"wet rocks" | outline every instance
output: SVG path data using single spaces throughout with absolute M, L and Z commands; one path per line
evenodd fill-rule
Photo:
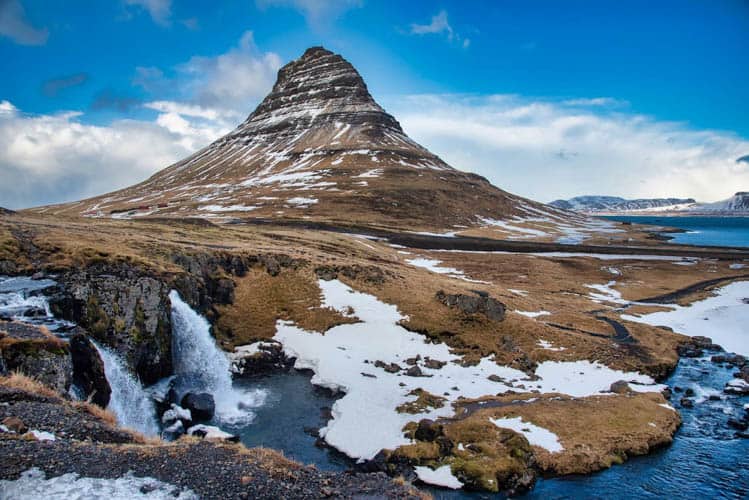
M 189 410 L 194 421 L 206 421 L 211 419 L 215 412 L 215 402 L 213 396 L 207 393 L 197 393 L 189 392 L 183 396 L 180 405 L 183 408 Z
M 739 396 L 749 395 L 749 383 L 742 379 L 736 378 L 728 382 L 724 388 L 724 392 L 728 394 L 741 395 Z
M 447 294 L 441 290 L 436 293 L 437 300 L 448 307 L 455 308 L 468 315 L 480 314 L 493 321 L 500 321 L 504 320 L 506 309 L 505 305 L 501 302 L 491 297 L 479 295 L 453 294 Z
M 81 389 L 85 398 L 103 408 L 107 407 L 111 394 L 111 388 L 106 378 L 103 361 L 95 347 L 83 333 L 77 333 L 70 338 L 69 344 L 73 368 L 73 381 L 77 387 Z
M 710 351 L 720 351 L 722 350 L 721 346 L 713 343 L 709 337 L 699 336 L 694 336 L 677 346 L 677 353 L 682 357 L 690 357 L 694 358 L 703 356 L 705 350 Z
M 242 346 L 237 346 L 233 352 L 228 355 L 231 362 L 231 368 L 233 373 L 240 376 L 249 376 L 267 373 L 277 370 L 284 370 L 290 368 L 293 364 L 294 360 L 286 356 L 280 343 L 273 341 L 266 341 Z

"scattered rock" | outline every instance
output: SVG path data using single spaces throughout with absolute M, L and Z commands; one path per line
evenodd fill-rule
M 502 321 L 505 317 L 506 308 L 503 303 L 493 298 L 486 296 L 477 296 L 462 294 L 447 294 L 441 290 L 436 293 L 437 300 L 449 307 L 456 308 L 467 314 L 481 314 L 493 321 Z
M 738 354 L 732 353 L 727 353 L 723 354 L 714 355 L 711 357 L 711 361 L 717 363 L 721 363 L 741 368 L 747 364 L 747 359 L 743 356 Z
M 687 388 L 684 393 L 686 397 L 691 397 L 695 395 L 695 391 L 691 388 Z
M 743 395 L 749 395 L 749 383 L 742 379 L 737 378 L 728 382 L 724 388 L 724 392 L 728 394 Z
M 619 380 L 611 384 L 610 388 L 610 392 L 618 394 L 626 394 L 631 392 L 628 382 L 623 380 Z
M 680 399 L 680 403 L 682 407 L 687 408 L 693 408 L 694 406 L 694 401 L 691 399 L 684 397 Z
M 213 396 L 207 393 L 196 393 L 188 392 L 182 399 L 180 405 L 183 408 L 189 410 L 194 421 L 206 421 L 211 419 L 215 412 L 215 404 Z
M 749 422 L 748 422 L 744 420 L 740 420 L 731 418 L 727 421 L 727 425 L 732 428 L 741 431 L 746 431 L 749 427 Z
M 424 376 L 422 370 L 417 366 L 413 366 L 406 370 L 405 374 L 408 376 L 415 377 L 419 377 Z
M 442 425 L 437 423 L 430 419 L 423 419 L 418 422 L 418 424 L 414 434 L 414 438 L 420 441 L 434 441 L 438 437 L 444 434 Z
M 15 416 L 10 416 L 2 419 L 2 424 L 9 430 L 18 434 L 23 434 L 27 432 L 28 428 L 21 419 Z
M 427 357 L 428 358 L 425 358 L 424 366 L 431 369 L 440 369 L 446 365 L 448 363 L 442 361 L 431 359 Z
M 241 376 L 250 376 L 267 373 L 277 370 L 284 370 L 292 366 L 293 360 L 286 356 L 280 343 L 273 341 L 265 341 L 247 345 L 237 346 L 233 352 L 229 354 L 232 372 Z
M 398 364 L 394 363 L 386 363 L 380 360 L 376 360 L 374 363 L 374 366 L 380 368 L 389 373 L 396 373 L 402 370 L 402 369 Z

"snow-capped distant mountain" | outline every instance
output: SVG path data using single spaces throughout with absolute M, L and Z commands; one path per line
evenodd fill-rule
M 697 211 L 723 212 L 744 212 L 749 213 L 749 192 L 737 192 L 735 195 L 728 199 L 713 203 L 701 204 L 697 209 Z
M 733 196 L 725 200 L 711 203 L 698 203 L 692 198 L 683 199 L 679 198 L 640 199 L 628 200 L 620 197 L 604 196 L 581 196 L 572 198 L 568 200 L 556 200 L 548 204 L 557 208 L 590 214 L 635 213 L 641 214 L 654 212 L 663 213 L 669 212 L 673 213 L 677 212 L 681 215 L 715 215 L 719 214 L 730 215 L 749 215 L 749 192 L 738 192 Z
M 688 209 L 696 205 L 696 201 L 690 197 L 685 199 L 679 198 L 637 199 L 628 200 L 620 197 L 606 196 L 580 196 L 565 200 L 556 200 L 550 203 L 554 207 L 581 212 L 589 213 L 606 212 L 662 211 L 681 210 Z

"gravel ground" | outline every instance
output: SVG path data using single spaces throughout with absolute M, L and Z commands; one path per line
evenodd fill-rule
M 9 416 L 19 417 L 29 428 L 56 434 L 56 441 L 39 441 L 0 431 L 0 455 L 3 465 L 0 469 L 0 479 L 13 480 L 32 467 L 37 467 L 51 477 L 73 472 L 85 477 L 119 478 L 131 471 L 135 476 L 155 478 L 183 489 L 190 489 L 204 499 L 257 498 L 280 499 L 349 498 L 424 498 L 417 490 L 396 483 L 383 474 L 325 472 L 290 461 L 275 451 L 261 448 L 248 449 L 241 445 L 209 442 L 192 438 L 174 443 L 154 444 L 137 444 L 129 434 L 113 428 L 83 410 L 63 401 L 36 395 L 12 388 L 0 387 L 0 421 Z

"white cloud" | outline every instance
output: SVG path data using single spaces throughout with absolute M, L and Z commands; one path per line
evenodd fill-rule
M 47 41 L 49 33 L 47 28 L 39 29 L 31 25 L 26 18 L 24 8 L 18 0 L 0 0 L 0 35 L 8 37 L 16 43 L 23 45 L 44 45 Z
M 504 189 L 543 201 L 587 194 L 619 195 L 629 197 L 689 196 L 706 202 L 726 198 L 736 191 L 749 189 L 749 169 L 736 159 L 749 152 L 749 141 L 729 132 L 692 130 L 683 124 L 659 121 L 643 115 L 616 112 L 601 106 L 600 98 L 572 104 L 547 100 L 532 100 L 512 95 L 478 97 L 455 95 L 420 95 L 393 101 L 388 105 L 411 136 L 457 168 L 477 172 Z
M 471 41 L 469 38 L 465 38 L 455 31 L 449 22 L 446 10 L 442 10 L 432 17 L 430 23 L 424 24 L 412 23 L 410 26 L 410 34 L 417 35 L 444 35 L 448 41 L 458 43 L 465 49 L 469 48 Z
M 146 10 L 154 22 L 163 26 L 168 26 L 171 24 L 172 10 L 171 0 L 124 0 L 124 4 L 127 6 L 132 6 Z
M 182 87 L 182 93 L 189 96 L 189 101 L 205 107 L 219 108 L 227 112 L 237 113 L 242 116 L 246 116 L 251 106 L 268 93 L 275 81 L 277 72 L 281 65 L 281 58 L 273 52 L 260 53 L 255 44 L 252 31 L 247 31 L 242 36 L 238 45 L 225 53 L 215 57 L 195 56 L 185 63 L 177 67 L 178 74 L 177 84 Z
M 447 12 L 443 10 L 431 18 L 430 24 L 411 24 L 411 33 L 420 35 L 427 34 L 440 34 L 445 33 L 450 40 L 453 36 L 453 30 L 448 21 Z
M 28 115 L 21 112 L 9 101 L 0 101 L 0 206 L 15 208 L 73 200 L 106 192 L 141 181 L 156 171 L 192 153 L 234 128 L 270 90 L 281 65 L 280 57 L 272 52 L 261 53 L 254 44 L 252 33 L 248 31 L 241 38 L 237 46 L 215 57 L 194 57 L 169 72 L 174 76 L 168 77 L 159 68 L 139 68 L 133 82 L 151 94 L 169 98 L 155 98 L 142 106 L 158 113 L 153 121 L 135 120 L 117 120 L 106 126 L 87 125 L 79 121 L 81 113 L 71 112 L 52 115 Z
M 339 16 L 348 10 L 360 7 L 364 4 L 362 0 L 256 0 L 256 4 L 259 9 L 266 9 L 270 7 L 280 7 L 293 8 L 303 15 L 308 25 L 314 29 L 318 30 L 326 27 Z
M 0 206 L 19 208 L 78 199 L 103 193 L 141 181 L 160 169 L 191 153 L 227 131 L 211 122 L 206 122 L 199 118 L 189 120 L 175 113 L 163 113 L 153 122 L 130 120 L 118 120 L 106 126 L 85 125 L 77 121 L 81 113 L 71 112 L 49 115 L 26 115 L 8 101 L 1 101 L 0 106 L 0 153 Z

